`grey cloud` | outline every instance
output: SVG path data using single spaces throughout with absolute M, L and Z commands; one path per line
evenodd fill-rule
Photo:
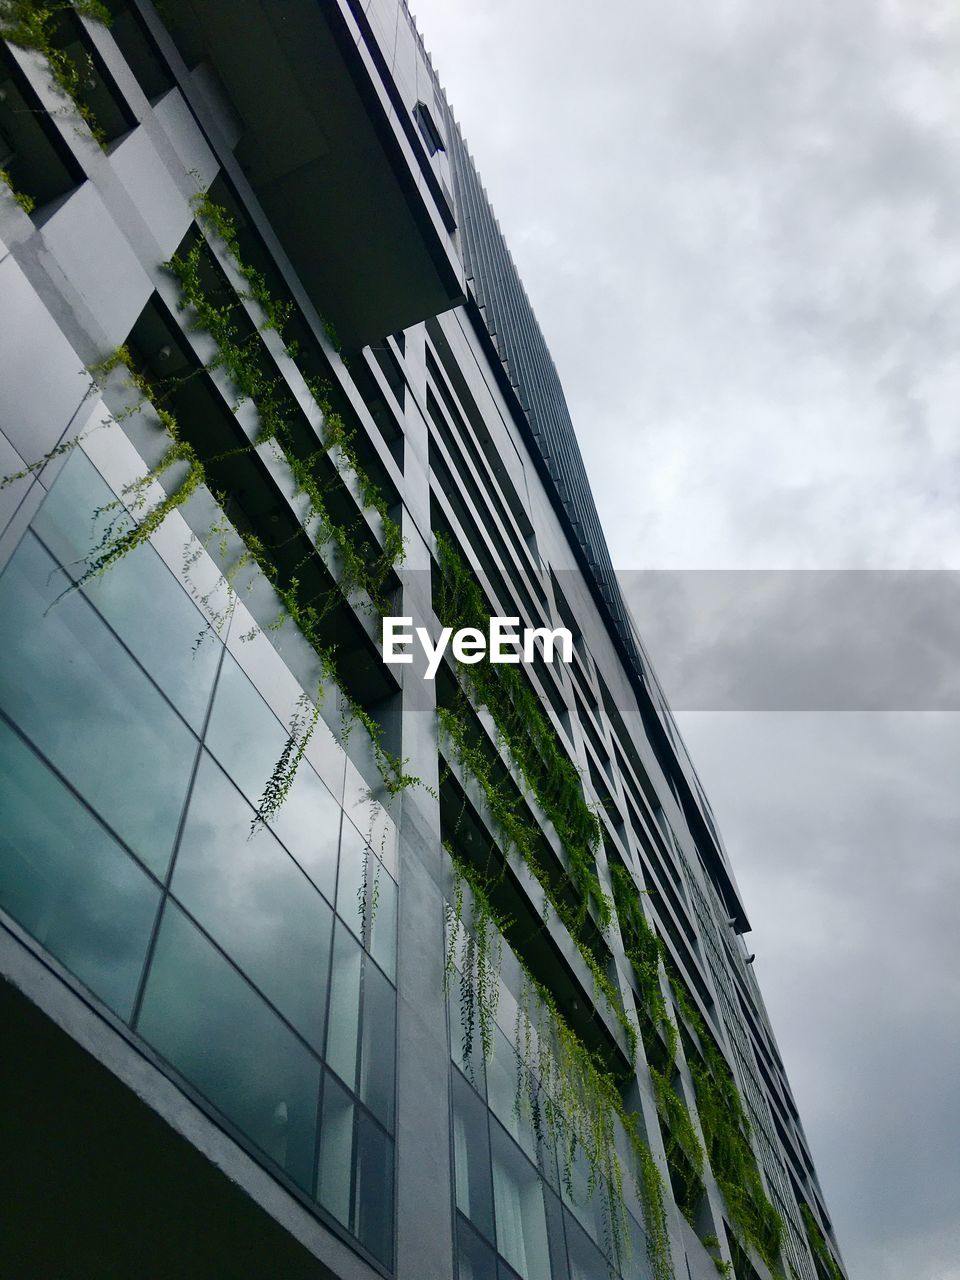
M 852 0 L 801 5 L 783 0 L 608 0 L 591 6 L 572 0 L 411 0 L 468 138 L 561 374 L 615 564 L 626 570 L 960 569 L 960 247 L 955 208 L 960 146 L 960 11 L 940 0 Z M 960 1280 L 956 1149 L 957 1000 L 957 716 L 774 714 L 681 716 L 681 725 L 714 802 L 757 930 L 758 965 L 853 1276 L 859 1280 Z M 855 613 L 840 600 L 817 638 L 806 623 L 803 592 L 778 598 L 775 573 L 738 618 L 726 588 L 702 595 L 679 575 L 669 591 L 638 598 L 637 617 L 667 689 L 686 705 L 766 706 L 786 679 L 807 705 L 873 705 L 886 673 L 915 680 L 912 706 L 931 706 L 956 677 L 943 613 L 924 618 L 919 600 L 894 621 L 898 644 L 857 647 Z M 800 617 L 786 637 L 782 619 Z
M 618 580 L 674 710 L 903 710 L 960 711 L 960 574 L 949 571 L 690 571 L 621 571 Z
M 955 927 L 960 874 L 956 853 L 960 808 L 954 765 L 960 754 L 960 720 L 956 715 L 706 714 L 679 715 L 682 731 L 717 811 L 752 918 L 756 967 L 852 1275 L 867 1280 L 955 1280 L 960 1254 L 956 1136 L 960 1129 L 960 1099 L 955 1084 L 960 1053 L 960 935 Z

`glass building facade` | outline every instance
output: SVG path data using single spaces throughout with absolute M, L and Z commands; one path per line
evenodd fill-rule
M 0 1016 L 10 1039 L 2 1067 L 11 1233 L 0 1245 L 0 1271 L 25 1280 L 151 1275 L 424 1280 L 706 1280 L 724 1268 L 739 1280 L 833 1280 L 844 1273 L 816 1172 L 742 937 L 750 924 L 712 814 L 615 581 L 557 373 L 446 97 L 404 0 L 167 0 L 45 7 L 25 2 L 0 16 L 0 672 Z M 645 985 L 625 936 L 589 899 L 567 912 L 578 885 L 568 848 L 487 702 L 465 699 L 452 660 L 431 680 L 379 661 L 379 614 L 439 621 L 444 546 L 453 547 L 494 613 L 573 632 L 573 663 L 530 666 L 522 696 L 598 823 L 590 859 L 600 898 L 629 883 L 656 948 L 653 965 L 677 1040 L 644 1034 Z M 779 1232 L 774 1247 L 749 1230 L 708 1157 L 689 1182 L 663 1104 L 663 1080 L 706 1150 L 696 1083 L 708 1061 L 741 1098 L 740 1140 Z M 575 1141 L 546 1082 L 551 1017 L 617 1094 L 609 1130 L 621 1204 L 618 1218 L 586 1140 Z M 441 727 L 455 713 L 505 786 L 538 854 L 525 860 Z M 500 913 L 484 926 L 458 869 L 481 849 Z M 483 944 L 498 957 L 484 995 L 471 988 Z M 661 1186 L 661 1218 L 650 1209 L 650 1177 Z

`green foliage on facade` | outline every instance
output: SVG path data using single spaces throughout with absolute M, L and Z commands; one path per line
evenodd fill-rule
M 17 189 L 8 170 L 0 168 L 0 185 L 6 187 L 14 202 L 27 214 L 32 213 L 35 207 L 35 202 L 33 198 Z
M 62 14 L 70 12 L 108 27 L 112 20 L 109 10 L 98 0 L 0 0 L 0 38 L 18 47 L 38 53 L 45 59 L 54 82 L 61 93 L 68 98 L 96 141 L 103 147 L 107 138 L 97 121 L 93 111 L 83 98 L 84 83 L 94 76 L 93 62 L 86 54 L 80 64 L 54 43 L 58 23 Z
M 807 1204 L 801 1201 L 800 1210 L 808 1243 L 817 1265 L 829 1280 L 844 1280 L 844 1275 L 830 1251 L 818 1222 Z
M 679 1010 L 696 1035 L 702 1056 L 688 1054 L 688 1062 L 695 1089 L 698 1113 L 711 1170 L 723 1195 L 731 1221 L 745 1242 L 754 1247 L 774 1275 L 781 1274 L 780 1259 L 783 1225 L 780 1215 L 767 1197 L 750 1140 L 750 1125 L 737 1087 L 727 1062 L 680 980 L 674 976 L 671 981 L 674 999 Z
M 529 1121 L 538 1140 L 556 1149 L 565 1186 L 573 1194 L 573 1170 L 579 1152 L 587 1163 L 587 1195 L 600 1195 L 608 1249 L 622 1260 L 630 1251 L 622 1169 L 617 1140 L 618 1127 L 623 1134 L 633 1162 L 636 1191 L 643 1206 L 650 1262 L 656 1280 L 672 1280 L 670 1249 L 661 1177 L 645 1140 L 639 1115 L 626 1109 L 618 1081 L 598 1053 L 590 1050 L 565 1018 L 550 990 L 533 975 L 522 955 L 515 952 L 522 976 L 514 1033 L 517 1073 L 515 1106 L 518 1116 Z M 503 935 L 510 926 L 491 903 L 484 879 L 447 844 L 454 869 L 454 892 L 447 910 L 447 982 L 456 971 L 457 941 L 461 927 L 465 934 L 460 982 L 460 1002 L 465 1060 L 474 1047 L 473 1025 L 478 1027 L 485 1059 L 492 1053 Z M 469 922 L 465 916 L 466 887 L 469 891 L 471 910 Z
M 601 832 L 599 819 L 585 800 L 579 774 L 567 755 L 520 666 L 483 663 L 461 668 L 461 678 L 476 703 L 489 709 L 503 744 L 509 751 L 526 786 L 556 830 L 564 849 L 570 878 L 579 892 L 578 921 L 583 925 L 590 905 L 594 908 L 601 932 L 610 925 L 612 903 L 600 884 L 596 868 L 596 852 Z M 487 630 L 491 610 L 475 578 L 469 573 L 451 539 L 439 534 L 436 539 L 440 571 L 437 610 L 442 624 L 453 628 L 474 627 Z
M 703 1143 L 697 1134 L 685 1102 L 670 1083 L 679 1046 L 678 1029 L 669 1012 L 661 983 L 661 965 L 669 959 L 664 945 L 647 922 L 633 879 L 624 867 L 611 866 L 615 901 L 626 953 L 633 966 L 642 1003 L 641 1029 L 660 1116 L 664 1124 L 668 1159 L 679 1176 L 679 1207 L 688 1213 L 693 1209 L 692 1198 L 700 1193 L 706 1157 L 726 1203 L 731 1221 L 746 1243 L 754 1247 L 776 1276 L 780 1270 L 779 1258 L 783 1224 L 765 1192 L 750 1138 L 750 1127 L 737 1086 L 725 1060 L 678 975 L 671 973 L 669 979 L 674 1003 L 698 1038 L 700 1052 L 686 1055 L 695 1090 Z M 662 1032 L 664 1046 L 658 1049 L 655 1037 Z

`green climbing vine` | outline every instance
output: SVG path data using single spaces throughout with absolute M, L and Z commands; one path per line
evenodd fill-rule
M 499 1000 L 503 937 L 506 924 L 495 912 L 475 872 L 465 873 L 452 845 L 445 841 L 444 845 L 451 858 L 454 870 L 453 897 L 446 909 L 446 949 L 444 969 L 444 987 L 448 992 L 459 970 L 459 1002 L 462 1036 L 462 1059 L 472 1076 L 474 1070 L 474 1048 L 478 1034 L 482 1056 L 485 1061 L 493 1057 L 494 1031 Z M 471 905 L 469 925 L 464 918 L 465 893 L 469 886 Z
M 677 1027 L 668 1009 L 661 982 L 662 944 L 647 921 L 633 877 L 622 864 L 612 859 L 609 866 L 615 905 L 625 952 L 633 967 L 639 998 L 640 1028 L 665 1143 L 665 1153 L 672 1173 L 678 1206 L 693 1226 L 694 1211 L 701 1195 L 704 1170 L 704 1152 L 685 1101 L 673 1082 L 679 1039 Z
M 361 465 L 350 430 L 330 406 L 323 384 L 307 382 L 325 420 L 322 446 L 305 458 L 298 452 L 290 419 L 295 409 L 280 375 L 265 373 L 261 334 L 267 328 L 281 333 L 293 305 L 272 298 L 262 274 L 241 262 L 234 223 L 225 212 L 202 193 L 193 202 L 200 226 L 220 237 L 249 287 L 249 295 L 265 310 L 265 324 L 244 337 L 239 321 L 243 298 L 231 290 L 226 298 L 212 298 L 203 278 L 203 240 L 199 239 L 183 257 L 175 255 L 166 265 L 180 283 L 182 307 L 193 310 L 193 326 L 211 334 L 218 353 L 204 369 L 225 368 L 238 392 L 238 405 L 248 397 L 256 406 L 262 428 L 256 441 L 202 459 L 166 405 L 179 386 L 176 380 L 153 384 L 137 371 L 130 351 L 123 345 L 90 368 L 94 386 L 103 386 L 113 371 L 122 370 L 137 400 L 107 421 L 122 421 L 150 404 L 169 443 L 159 461 L 95 514 L 110 516 L 99 542 L 90 552 L 80 575 L 66 590 L 76 590 L 106 572 L 143 544 L 204 485 L 218 503 L 221 511 L 204 538 L 193 536 L 183 552 L 184 575 L 215 539 L 224 551 L 231 528 L 222 512 L 228 496 L 215 490 L 209 470 L 224 459 L 252 452 L 267 439 L 275 442 L 309 508 L 306 519 L 315 547 L 333 541 L 339 550 L 343 571 L 333 590 L 306 599 L 296 572 L 281 579 L 272 549 L 250 530 L 234 529 L 244 548 L 222 575 L 228 598 L 227 608 L 214 618 L 213 629 L 220 631 L 238 602 L 233 584 L 242 568 L 255 566 L 267 578 L 281 601 L 281 614 L 270 627 L 277 630 L 289 621 L 298 628 L 319 658 L 323 679 L 335 686 L 340 698 L 342 737 L 358 722 L 370 736 L 376 767 L 388 796 L 422 782 L 406 770 L 406 761 L 386 748 L 382 726 L 348 693 L 337 667 L 335 653 L 322 634 L 321 623 L 337 602 L 361 587 L 378 610 L 385 608 L 384 585 L 404 555 L 403 538 L 378 488 Z M 304 695 L 293 714 L 285 745 L 260 798 L 252 826 L 259 826 L 275 814 L 288 794 L 319 718 L 320 706 Z M 363 509 L 377 511 L 383 526 L 383 548 L 370 537 L 358 537 L 358 522 L 347 527 L 330 516 L 326 497 L 340 482 L 341 470 L 353 475 Z M 45 465 L 79 445 L 86 433 L 62 442 L 28 466 L 0 481 L 0 489 L 39 472 Z M 48 21 L 34 6 L 19 6 L 17 19 L 34 24 L 17 29 L 24 42 Z M 320 465 L 334 453 L 340 460 L 333 479 L 319 479 Z M 154 485 L 172 473 L 175 481 L 157 500 Z M 208 610 L 216 587 L 198 600 Z
M 596 869 L 596 851 L 602 834 L 598 817 L 586 802 L 579 773 L 564 750 L 519 664 L 494 666 L 485 662 L 460 668 L 461 679 L 476 703 L 486 707 L 493 718 L 501 744 L 508 749 L 526 786 L 556 830 L 567 858 L 569 874 L 579 896 L 579 926 L 585 923 L 589 905 L 594 907 L 601 933 L 609 927 L 612 904 L 601 886 Z M 451 539 L 439 533 L 436 540 L 440 571 L 436 604 L 441 623 L 456 629 L 467 627 L 488 628 L 490 609 L 477 580 L 470 574 Z
M 471 741 L 468 733 L 469 705 L 464 699 L 454 708 L 439 706 L 437 712 L 440 731 L 452 755 L 467 775 L 479 785 L 501 840 L 503 857 L 501 876 L 505 868 L 507 855 L 514 850 L 542 886 L 549 904 L 566 927 L 591 975 L 596 994 L 601 997 L 625 1033 L 631 1062 L 635 1059 L 637 1050 L 636 1027 L 624 1010 L 619 993 L 582 935 L 583 916 L 557 893 L 540 855 L 542 835 L 525 810 L 521 796 L 506 780 L 497 777 L 496 761 L 479 742 Z
M 600 964 L 587 939 L 588 906 L 593 904 L 601 933 L 610 926 L 612 903 L 600 884 L 595 864 L 601 829 L 597 815 L 586 802 L 580 775 L 564 750 L 519 666 L 479 664 L 459 668 L 463 686 L 477 704 L 487 707 L 494 721 L 498 747 L 506 749 L 516 766 L 526 792 L 521 794 L 499 767 L 499 758 L 469 736 L 468 725 L 473 713 L 465 692 L 459 692 L 455 706 L 438 708 L 439 727 L 458 763 L 480 786 L 492 818 L 502 838 L 504 857 L 513 849 L 542 886 L 549 903 L 568 930 L 591 974 L 595 987 L 625 1032 L 632 1061 L 636 1054 L 636 1027 L 624 1010 L 618 991 Z M 480 587 L 467 570 L 451 540 L 441 534 L 436 537 L 440 569 L 437 605 L 442 625 L 486 627 L 490 611 Z M 557 889 L 542 856 L 543 835 L 524 804 L 524 794 L 531 794 L 555 828 L 563 847 L 576 897 L 574 905 Z
M 820 1226 L 806 1202 L 800 1202 L 800 1210 L 808 1243 L 818 1268 L 822 1268 L 829 1280 L 844 1280 L 844 1275 L 829 1249 Z
M 725 1059 L 679 978 L 672 976 L 671 985 L 677 1007 L 696 1035 L 702 1056 L 690 1053 L 688 1059 L 697 1101 L 697 1108 L 711 1169 L 724 1198 L 732 1223 L 745 1241 L 756 1249 L 773 1274 L 780 1275 L 780 1253 L 783 1225 L 780 1215 L 767 1197 L 749 1138 L 750 1127 L 737 1086 Z
M 300 694 L 289 724 L 287 740 L 262 794 L 251 825 L 251 833 L 271 820 L 279 810 L 287 797 L 295 779 L 297 769 L 305 754 L 318 722 L 324 697 L 324 685 L 321 681 L 313 704 L 305 693 Z
M 733 1224 L 747 1242 L 755 1248 L 774 1274 L 778 1274 L 782 1221 L 766 1195 L 749 1138 L 750 1128 L 737 1087 L 726 1061 L 676 973 L 668 974 L 674 1002 L 698 1038 L 700 1053 L 687 1054 L 706 1151 L 693 1126 L 689 1111 L 670 1081 L 680 1041 L 677 1028 L 667 1008 L 660 979 L 661 961 L 670 969 L 666 947 L 647 922 L 633 878 L 625 867 L 611 864 L 611 880 L 626 953 L 633 966 L 642 1005 L 641 1032 L 647 1052 L 658 1111 L 664 1125 L 668 1159 L 680 1182 L 678 1204 L 689 1215 L 693 1197 L 699 1194 L 706 1157 L 723 1195 Z M 663 1034 L 663 1048 L 656 1045 L 657 1032 Z
M 733 1270 L 732 1263 L 719 1256 L 722 1244 L 716 1235 L 711 1234 L 704 1237 L 702 1242 L 709 1251 L 715 1268 L 719 1275 L 726 1278 L 733 1276 Z
M 45 59 L 53 80 L 60 92 L 68 98 L 96 141 L 104 148 L 107 137 L 98 123 L 94 111 L 84 99 L 85 83 L 94 76 L 93 62 L 88 54 L 80 64 L 55 43 L 58 24 L 63 13 L 72 13 L 109 27 L 113 18 L 101 0 L 0 0 L 0 38 L 18 47 L 36 52 Z
M 591 1051 L 563 1016 L 550 990 L 534 976 L 521 955 L 515 955 L 523 976 L 514 1029 L 514 1046 L 517 1062 L 516 1112 L 529 1121 L 539 1144 L 545 1141 L 558 1152 L 563 1183 L 572 1195 L 575 1161 L 579 1152 L 587 1164 L 587 1196 L 600 1195 L 610 1254 L 623 1258 L 630 1248 L 622 1169 L 617 1146 L 617 1125 L 621 1126 L 635 1161 L 635 1187 L 644 1210 L 649 1256 L 656 1280 L 671 1280 L 670 1249 L 660 1174 L 643 1137 L 640 1117 L 625 1108 L 617 1080 L 597 1052 Z M 492 1055 L 503 938 L 510 924 L 492 905 L 484 878 L 447 844 L 454 870 L 453 896 L 447 908 L 446 982 L 456 973 L 460 930 L 467 936 L 461 954 L 460 999 L 464 1057 L 468 1061 L 478 1031 L 485 1059 Z M 466 889 L 472 902 L 469 925 L 465 917 Z
M 362 591 L 380 616 L 389 609 L 383 592 L 391 575 L 404 558 L 404 543 L 399 525 L 392 518 L 381 492 L 360 463 L 353 434 L 329 403 L 329 383 L 305 376 L 306 386 L 323 416 L 323 446 L 304 456 L 298 449 L 294 431 L 299 411 L 288 385 L 276 368 L 271 371 L 260 335 L 272 329 L 282 338 L 294 305 L 271 294 L 264 275 L 241 257 L 236 224 L 224 208 L 213 202 L 207 192 L 193 197 L 195 217 L 208 238 L 218 237 L 249 290 L 239 295 L 230 287 L 215 295 L 204 239 L 198 238 L 183 255 L 175 254 L 164 266 L 179 281 L 179 308 L 193 312 L 192 328 L 210 334 L 218 352 L 207 368 L 224 368 L 239 394 L 234 409 L 249 398 L 257 410 L 260 427 L 256 443 L 276 442 L 293 476 L 298 492 L 307 498 L 308 509 L 302 523 L 317 545 L 335 544 L 341 567 L 338 589 L 330 603 Z M 332 517 L 328 497 L 338 482 L 320 479 L 321 464 L 334 454 L 341 459 L 343 469 L 354 476 L 362 510 L 376 512 L 383 530 L 383 547 L 378 549 L 361 518 L 347 527 Z M 244 336 L 242 301 L 255 300 L 266 314 L 264 324 Z M 296 347 L 288 343 L 284 353 L 295 359 Z
M 13 200 L 26 214 L 30 214 L 35 208 L 35 202 L 33 198 L 17 189 L 11 175 L 8 170 L 0 168 L 0 184 L 6 187 Z

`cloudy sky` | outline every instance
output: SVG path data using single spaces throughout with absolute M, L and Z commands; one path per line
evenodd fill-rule
M 853 1280 L 960 1280 L 960 797 L 956 783 L 960 753 L 960 491 L 960 240 L 955 209 L 960 175 L 960 10 L 946 0 L 596 0 L 412 0 L 561 373 L 615 564 L 623 570 L 637 616 L 714 805 L 754 922 L 757 966 Z

